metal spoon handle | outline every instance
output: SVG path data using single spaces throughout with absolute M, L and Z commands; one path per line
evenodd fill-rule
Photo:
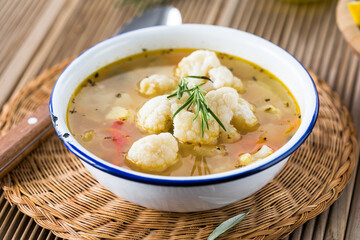
M 177 8 L 169 6 L 158 6 L 160 7 L 153 8 L 136 17 L 119 29 L 117 35 L 134 30 L 149 27 L 163 25 L 171 26 L 172 25 L 178 25 L 182 24 L 182 19 L 180 11 Z

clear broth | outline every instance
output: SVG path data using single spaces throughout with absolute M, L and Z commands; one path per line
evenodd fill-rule
M 105 119 L 106 114 L 110 111 L 113 106 L 120 106 L 138 111 L 149 98 L 139 94 L 138 85 L 141 80 L 153 74 L 165 74 L 173 77 L 176 65 L 184 57 L 188 55 L 196 49 L 171 49 L 152 51 L 148 51 L 144 49 L 143 53 L 131 56 L 108 65 L 100 69 L 85 79 L 76 90 L 69 103 L 67 118 L 69 128 L 72 134 L 81 145 L 100 158 L 120 167 L 136 170 L 124 159 L 133 142 L 147 135 L 139 130 L 134 122 L 124 121 L 126 127 L 122 128 L 129 137 L 128 141 L 121 152 L 118 151 L 109 131 L 114 121 Z M 230 69 L 234 75 L 240 78 L 245 86 L 245 92 L 239 95 L 255 106 L 255 114 L 258 118 L 259 124 L 253 131 L 241 132 L 242 138 L 237 142 L 230 144 L 220 144 L 228 153 L 224 156 L 203 157 L 194 154 L 190 145 L 179 143 L 180 159 L 177 164 L 158 174 L 172 176 L 194 176 L 217 173 L 235 169 L 239 154 L 246 153 L 255 153 L 264 143 L 275 151 L 284 145 L 294 134 L 300 125 L 301 117 L 299 108 L 293 96 L 280 80 L 268 71 L 252 63 L 237 57 L 221 53 L 217 54 L 222 64 Z M 264 106 L 270 104 L 280 109 L 281 115 L 263 111 Z M 82 135 L 91 129 L 96 133 L 90 141 L 84 141 Z

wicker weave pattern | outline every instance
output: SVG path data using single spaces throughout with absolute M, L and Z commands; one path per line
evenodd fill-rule
M 21 211 L 35 219 L 38 224 L 63 238 L 80 239 L 205 239 L 218 224 L 235 215 L 250 209 L 254 210 L 242 223 L 229 230 L 221 239 L 279 239 L 286 236 L 299 226 L 327 209 L 341 194 L 353 171 L 358 150 L 353 123 L 348 111 L 342 104 L 338 95 L 332 91 L 327 84 L 314 76 L 320 96 L 320 112 L 318 121 L 314 130 L 307 141 L 296 151 L 279 175 L 270 183 L 258 192 L 239 202 L 216 210 L 192 213 L 169 213 L 147 209 L 122 200 L 105 189 L 88 173 L 79 160 L 70 153 L 54 135 L 43 143 L 3 180 L 3 188 L 9 201 L 18 206 Z M 5 106 L 0 116 L 0 136 L 49 97 L 52 85 L 68 62 L 68 60 L 47 71 L 33 81 L 21 92 Z

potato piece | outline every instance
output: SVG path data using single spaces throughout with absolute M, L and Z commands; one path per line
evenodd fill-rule
M 113 106 L 110 111 L 106 114 L 105 119 L 116 120 L 134 120 L 134 112 L 131 110 L 118 106 Z
M 165 75 L 159 74 L 154 74 L 144 79 L 140 82 L 140 93 L 141 93 L 148 96 L 153 95 L 158 95 L 163 94 L 175 88 L 177 84 L 177 80 L 171 78 Z
M 262 159 L 270 155 L 274 152 L 271 148 L 266 145 L 263 145 L 256 153 L 251 156 L 257 160 Z
M 239 156 L 238 164 L 234 167 L 241 167 L 246 166 L 252 163 L 261 159 L 263 159 L 270 155 L 274 152 L 271 148 L 265 145 L 263 145 L 256 153 L 252 154 L 248 153 L 242 154 Z
M 162 95 L 153 98 L 146 102 L 138 112 L 136 121 L 138 126 L 143 130 L 150 133 L 156 133 L 165 132 L 169 130 L 171 126 L 171 115 L 172 117 L 171 108 L 171 104 L 166 95 Z
M 181 77 L 191 75 L 201 76 L 205 76 L 208 75 L 208 71 L 213 68 L 219 67 L 221 65 L 219 60 L 214 52 L 206 50 L 197 50 L 192 53 L 188 56 L 183 58 L 178 65 L 176 72 L 177 76 Z M 200 83 L 205 81 L 206 80 L 198 79 L 189 79 L 189 82 L 196 84 Z
M 137 167 L 146 171 L 159 172 L 166 170 L 169 167 L 175 164 L 178 160 L 178 144 L 175 138 L 169 133 L 161 133 L 157 135 L 150 135 L 142 138 L 133 143 L 126 157 L 127 159 Z
M 252 161 L 252 157 L 251 154 L 247 153 L 243 154 L 239 156 L 238 164 L 234 167 L 241 167 L 249 165 Z
M 81 136 L 82 140 L 86 142 L 91 141 L 94 135 L 95 135 L 95 131 L 93 130 L 87 130 L 89 131 L 85 131 Z

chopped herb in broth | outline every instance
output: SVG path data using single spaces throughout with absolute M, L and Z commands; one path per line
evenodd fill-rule
M 271 154 L 285 144 L 296 133 L 301 121 L 301 115 L 297 103 L 286 87 L 272 74 L 259 66 L 237 57 L 222 53 L 207 53 L 216 58 L 209 62 L 210 69 L 198 69 L 197 76 L 209 78 L 212 82 L 202 79 L 191 79 L 186 85 L 178 86 L 181 77 L 192 75 L 191 63 L 182 60 L 193 53 L 196 49 L 165 49 L 153 51 L 142 49 L 142 53 L 128 57 L 106 66 L 93 73 L 82 82 L 76 90 L 68 105 L 67 122 L 72 134 L 80 144 L 97 156 L 113 164 L 126 168 L 159 175 L 180 176 L 197 176 L 227 171 L 250 164 Z M 171 142 L 172 145 L 155 157 L 154 153 L 145 151 L 156 151 Z M 191 101 L 192 94 L 197 85 L 202 95 Z M 226 110 L 220 101 L 235 101 Z M 227 82 L 217 76 L 231 76 Z M 144 108 L 148 106 L 156 108 L 159 113 Z M 190 128 L 184 131 L 179 128 Z M 153 144 L 149 141 L 159 141 Z M 181 86 L 182 92 L 178 93 Z M 233 105 L 239 107 L 233 109 Z M 185 104 L 189 98 L 189 103 Z

